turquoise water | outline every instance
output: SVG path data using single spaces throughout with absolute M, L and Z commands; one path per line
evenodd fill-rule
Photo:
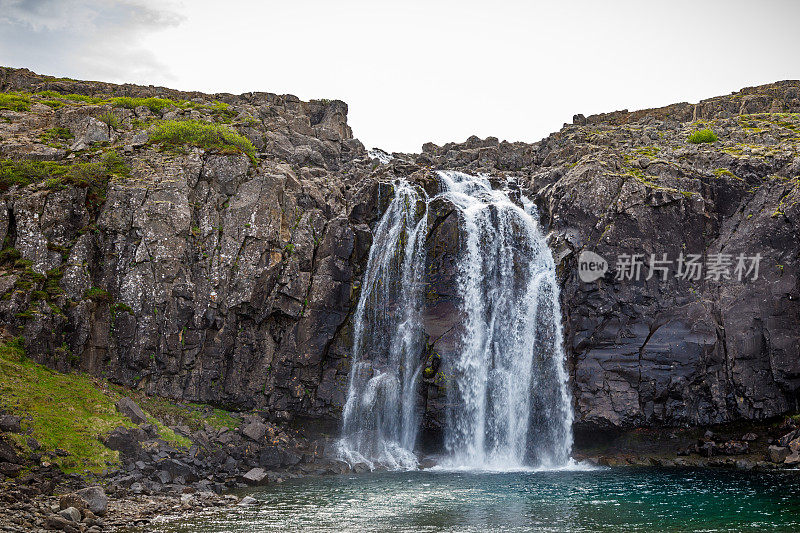
M 590 471 L 571 471 L 512 473 L 395 472 L 295 480 L 249 493 L 260 501 L 257 505 L 158 524 L 159 530 L 178 533 L 205 532 L 332 531 L 451 532 L 523 531 L 547 532 L 756 531 L 800 531 L 800 472 L 750 472 L 715 470 L 687 470 L 644 468 L 625 468 Z

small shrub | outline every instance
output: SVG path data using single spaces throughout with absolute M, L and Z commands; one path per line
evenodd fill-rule
M 218 101 L 214 101 L 212 104 L 204 106 L 210 110 L 213 116 L 218 120 L 224 122 L 230 122 L 232 118 L 236 116 L 236 112 L 230 108 L 230 105 L 224 102 Z
M 30 108 L 30 97 L 21 93 L 0 93 L 0 109 L 8 109 L 14 111 L 28 111 Z
M 688 142 L 693 144 L 708 143 L 712 143 L 717 141 L 718 139 L 717 135 L 711 130 L 706 128 L 694 132 L 690 134 L 687 140 Z
M 98 117 L 98 120 L 106 124 L 113 129 L 119 129 L 120 125 L 120 121 L 118 117 L 114 113 L 109 111 L 104 113 Z
M 125 162 L 122 156 L 117 152 L 112 150 L 105 154 L 103 158 L 103 163 L 107 172 L 112 174 L 124 176 L 130 176 L 130 167 Z
M 59 190 L 64 188 L 65 186 L 61 177 L 54 177 L 46 180 L 45 185 L 48 189 L 55 190 Z
M 63 101 L 57 100 L 42 100 L 39 102 L 50 107 L 53 109 L 58 109 L 65 106 L 66 105 Z
M 177 146 L 190 145 L 222 153 L 245 153 L 255 165 L 256 161 L 255 148 L 249 139 L 235 132 L 228 127 L 223 125 L 192 120 L 184 121 L 164 121 L 155 125 L 151 131 L 150 136 L 151 142 L 169 146 Z

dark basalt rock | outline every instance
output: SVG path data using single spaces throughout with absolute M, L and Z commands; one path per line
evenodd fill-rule
M 1 285 L 0 318 L 8 329 L 24 335 L 29 356 L 63 372 L 76 368 L 155 395 L 264 413 L 265 421 L 339 419 L 345 398 L 352 345 L 352 315 L 372 240 L 371 228 L 387 206 L 395 176 L 405 176 L 432 194 L 437 186 L 430 167 L 490 173 L 497 183 L 510 178 L 537 206 L 557 264 L 578 443 L 641 426 L 703 426 L 743 419 L 764 419 L 797 410 L 800 387 L 800 291 L 797 280 L 800 269 L 800 157 L 794 140 L 800 121 L 794 116 L 753 114 L 800 111 L 800 82 L 780 82 L 693 104 L 682 103 L 658 109 L 575 117 L 574 123 L 534 144 L 471 137 L 464 143 L 426 144 L 421 155 L 396 154 L 388 166 L 371 160 L 346 123 L 346 104 L 261 93 L 213 96 L 159 88 L 56 80 L 21 70 L 1 68 L 0 89 L 220 100 L 230 104 L 233 127 L 252 141 L 259 153 L 258 166 L 240 154 L 221 154 L 194 148 L 171 154 L 148 144 L 140 122 L 154 115 L 150 110 L 115 109 L 122 126 L 113 132 L 95 123 L 109 105 L 38 106 L 28 114 L 0 110 L 0 155 L 10 158 L 58 159 L 69 155 L 40 149 L 43 130 L 66 127 L 88 151 L 106 149 L 92 141 L 110 142 L 132 169 L 129 177 L 109 181 L 104 202 L 82 187 L 13 186 L 0 194 L 0 238 L 17 250 L 32 272 L 10 265 Z M 430 205 L 424 326 L 428 342 L 419 360 L 427 366 L 420 394 L 425 443 L 440 438 L 446 411 L 446 376 L 438 376 L 437 361 L 449 357 L 460 333 L 456 281 L 460 229 L 445 201 Z M 673 260 L 680 253 L 762 255 L 759 279 L 660 279 L 617 280 L 616 258 L 622 254 L 667 255 Z M 577 257 L 586 249 L 608 259 L 610 271 L 596 282 L 583 283 L 576 274 Z M 253 427 L 252 435 L 195 433 L 197 443 L 217 442 L 233 449 L 269 438 Z M 110 446 L 136 456 L 141 443 L 154 435 L 117 431 L 107 438 Z M 698 118 L 708 119 L 721 140 L 711 145 L 690 145 L 685 140 Z M 302 455 L 263 448 L 257 462 L 266 468 L 293 464 Z M 215 118 L 200 108 L 168 111 L 173 117 Z M 14 289 L 23 272 L 34 280 L 30 291 Z M 201 459 L 223 465 L 229 455 Z

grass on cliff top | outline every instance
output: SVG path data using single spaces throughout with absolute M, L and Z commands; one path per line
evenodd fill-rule
M 0 109 L 8 109 L 14 111 L 28 111 L 30 108 L 30 99 L 27 95 L 19 93 L 0 93 Z
M 160 438 L 175 447 L 187 447 L 191 445 L 190 439 L 177 434 L 162 423 L 168 413 L 185 411 L 187 407 L 159 398 L 148 398 L 124 388 L 82 373 L 60 373 L 26 359 L 22 337 L 0 343 L 0 407 L 22 418 L 23 431 L 30 429 L 32 435 L 42 447 L 43 460 L 50 461 L 69 473 L 78 472 L 98 473 L 119 461 L 119 453 L 104 447 L 99 437 L 120 426 L 133 427 L 133 423 L 116 410 L 115 403 L 123 396 L 132 397 L 144 410 L 149 422 L 157 426 Z M 214 427 L 237 427 L 240 421 L 226 412 L 199 404 L 189 404 L 198 421 L 207 422 Z M 30 451 L 24 435 L 13 435 L 13 440 L 26 453 Z M 69 454 L 63 457 L 54 453 L 57 448 Z
M 151 142 L 173 147 L 178 147 L 189 145 L 225 154 L 242 153 L 248 156 L 253 163 L 257 163 L 255 148 L 249 139 L 237 133 L 228 127 L 220 124 L 194 120 L 176 121 L 162 121 L 151 128 L 150 137 Z
M 688 142 L 693 144 L 708 143 L 712 143 L 718 141 L 718 136 L 711 130 L 707 128 L 693 132 L 689 135 L 687 139 Z
M 124 96 L 120 97 L 100 96 L 93 96 L 77 94 L 62 94 L 51 90 L 33 93 L 33 96 L 40 99 L 39 101 L 53 108 L 58 108 L 67 105 L 104 105 L 109 104 L 115 107 L 130 109 L 141 107 L 147 107 L 154 113 L 160 113 L 171 108 L 207 110 L 216 118 L 224 122 L 229 122 L 236 114 L 227 103 L 214 100 L 210 103 L 199 103 L 187 100 L 158 97 L 136 97 Z M 26 102 L 29 102 L 29 96 L 21 93 Z
M 35 183 L 44 182 L 48 188 L 58 189 L 68 185 L 97 189 L 99 194 L 109 178 L 114 175 L 128 176 L 131 171 L 119 154 L 113 151 L 105 154 L 101 161 L 97 161 L 78 163 L 61 163 L 49 161 L 28 161 L 0 160 L 0 191 L 8 190 L 11 186 L 16 185 L 23 187 Z

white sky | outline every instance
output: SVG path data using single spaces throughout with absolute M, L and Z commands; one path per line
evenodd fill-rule
M 535 142 L 570 121 L 573 115 L 658 106 L 726 94 L 746 86 L 800 77 L 800 0 L 722 1 L 535 1 L 407 0 L 394 2 L 347 0 L 218 1 L 82 0 L 0 0 L 0 65 L 29 68 L 35 72 L 75 78 L 160 85 L 189 90 L 237 93 L 256 90 L 294 94 L 302 98 L 339 98 L 350 104 L 349 120 L 355 135 L 369 147 L 378 146 L 391 151 L 418 151 L 424 142 L 464 141 L 471 134 Z

